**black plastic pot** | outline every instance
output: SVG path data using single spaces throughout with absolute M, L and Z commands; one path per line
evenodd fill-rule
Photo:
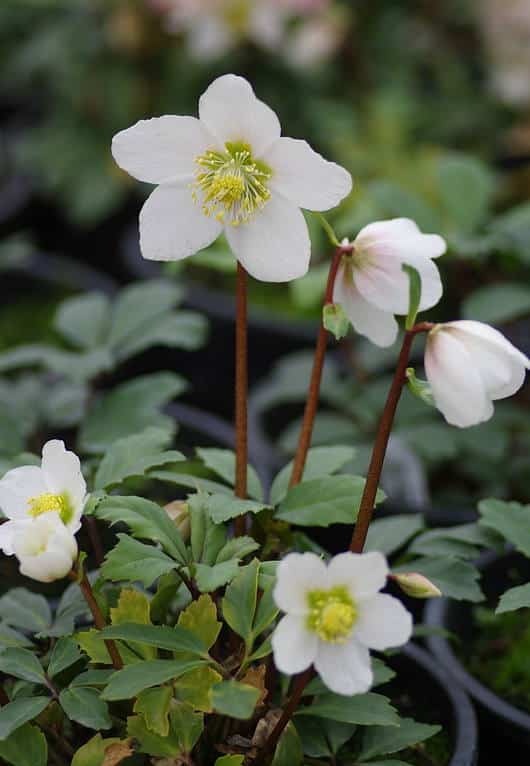
M 475 701 L 478 707 L 480 726 L 486 753 L 502 752 L 510 766 L 528 763 L 530 743 L 530 714 L 519 709 L 503 699 L 468 672 L 447 639 L 441 636 L 430 636 L 427 640 L 429 648 L 443 668 L 447 669 L 454 681 L 462 685 Z M 471 608 L 469 604 L 443 598 L 427 602 L 424 618 L 427 625 L 437 628 L 442 628 L 456 635 L 464 642 L 472 641 L 473 631 Z M 514 552 L 502 556 L 487 552 L 478 563 L 483 575 L 482 584 L 487 597 L 497 597 L 514 583 L 509 580 L 510 569 L 514 566 L 526 568 L 530 573 L 530 562 Z
M 453 753 L 448 766 L 473 766 L 477 763 L 478 753 L 478 733 L 475 713 L 467 695 L 461 687 L 453 683 L 444 670 L 427 652 L 411 642 L 404 647 L 398 654 L 390 656 L 385 660 L 398 674 L 396 680 L 380 688 L 383 694 L 390 694 L 394 683 L 398 686 L 405 680 L 413 702 L 428 700 L 428 707 L 437 711 L 441 717 L 438 721 L 449 733 L 453 746 Z M 418 720 L 423 720 L 419 709 L 416 715 Z

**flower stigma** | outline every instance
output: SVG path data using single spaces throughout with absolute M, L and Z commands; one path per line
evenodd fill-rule
M 28 500 L 29 510 L 29 514 L 35 518 L 50 512 L 57 512 L 62 522 L 66 525 L 71 520 L 73 513 L 68 497 L 64 494 L 60 495 L 49 493 L 44 493 L 41 495 L 33 497 Z
M 321 640 L 332 643 L 345 643 L 349 636 L 358 616 L 358 610 L 346 587 L 342 586 L 337 586 L 329 590 L 320 590 L 310 591 L 307 595 L 309 607 L 309 614 L 307 620 L 307 625 L 310 630 L 316 633 Z
M 253 158 L 250 145 L 243 143 L 226 142 L 225 151 L 209 150 L 197 157 L 195 161 L 198 166 L 195 180 L 192 185 L 194 202 L 200 202 L 204 214 L 208 217 L 213 216 L 222 223 L 228 223 L 233 226 L 237 226 L 248 221 L 254 212 L 262 208 L 270 197 L 270 192 L 266 185 L 272 175 L 271 169 L 264 163 Z

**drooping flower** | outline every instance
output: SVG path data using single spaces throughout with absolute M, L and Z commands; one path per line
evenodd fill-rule
M 81 471 L 79 458 L 73 452 L 66 450 L 64 442 L 57 440 L 50 440 L 43 446 L 41 466 L 23 466 L 8 471 L 0 481 L 0 508 L 9 520 L 0 526 L 0 548 L 8 555 L 14 554 L 14 538 L 29 524 L 40 518 L 57 516 L 68 533 L 72 536 L 80 528 L 83 509 L 86 499 L 86 484 Z
M 349 552 L 337 555 L 326 565 L 315 553 L 289 554 L 281 562 L 278 568 L 274 597 L 277 606 L 286 614 L 279 623 L 272 637 L 275 664 L 280 671 L 289 675 L 305 671 L 312 663 L 325 684 L 335 693 L 349 695 L 367 692 L 373 681 L 369 649 L 381 650 L 402 645 L 409 640 L 412 630 L 412 618 L 400 601 L 389 595 L 378 593 L 384 587 L 389 572 L 385 557 L 379 553 L 354 554 Z
M 63 523 L 57 512 L 48 512 L 27 523 L 17 523 L 12 538 L 12 548 L 14 555 L 20 560 L 20 573 L 38 581 L 48 583 L 66 576 L 72 569 L 78 550 L 75 537 Z
M 445 241 L 439 235 L 422 233 L 412 219 L 400 218 L 368 224 L 362 229 L 354 240 L 352 253 L 343 255 L 334 285 L 333 302 L 341 304 L 356 331 L 365 336 L 376 345 L 383 347 L 392 345 L 397 338 L 398 328 L 394 315 L 407 315 L 409 307 L 409 278 L 402 268 L 403 264 L 408 264 L 419 272 L 423 284 L 419 311 L 431 308 L 439 301 L 442 294 L 442 285 L 437 267 L 432 260 L 442 255 L 446 249 Z
M 500 332 L 486 324 L 470 320 L 462 320 L 436 325 L 428 334 L 425 355 L 425 371 L 430 384 L 435 405 L 441 411 L 448 423 L 462 428 L 472 426 L 490 419 L 494 413 L 493 401 L 511 396 L 524 384 L 526 369 L 530 369 L 530 360 L 510 343 Z
M 201 97 L 199 103 L 199 117 L 167 116 L 142 121 L 113 137 L 112 151 L 118 165 L 139 180 L 158 185 L 144 205 L 140 214 L 140 244 L 143 257 L 154 260 L 180 260 L 208 246 L 224 231 L 234 255 L 253 277 L 261 280 L 275 282 L 289 281 L 307 273 L 310 256 L 310 241 L 307 226 L 300 208 L 322 211 L 333 207 L 350 192 L 352 182 L 350 174 L 337 164 L 325 160 L 304 141 L 280 136 L 280 124 L 275 113 L 256 97 L 249 83 L 242 77 L 227 74 L 215 80 Z

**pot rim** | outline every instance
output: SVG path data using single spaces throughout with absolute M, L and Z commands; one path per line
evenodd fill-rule
M 508 723 L 514 724 L 524 731 L 530 733 L 530 715 L 505 700 L 480 681 L 467 670 L 454 652 L 448 640 L 443 636 L 430 636 L 425 639 L 431 652 L 466 690 L 472 697 L 491 713 Z M 425 624 L 434 627 L 446 627 L 448 614 L 452 604 L 450 599 L 444 597 L 439 599 L 431 600 L 426 604 L 424 615 Z M 502 554 L 494 552 L 488 552 L 480 557 L 478 565 L 481 570 L 485 568 L 495 561 L 508 555 L 514 551 L 509 551 Z

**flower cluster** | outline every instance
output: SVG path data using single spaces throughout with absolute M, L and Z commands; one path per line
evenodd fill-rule
M 77 455 L 65 449 L 64 442 L 57 440 L 50 440 L 43 446 L 41 466 L 22 466 L 8 471 L 0 481 L 0 507 L 7 519 L 0 527 L 0 548 L 7 556 L 15 555 L 19 560 L 21 573 L 41 582 L 49 582 L 64 577 L 71 569 L 78 552 L 75 534 L 80 529 L 83 510 L 87 498 L 85 482 Z

